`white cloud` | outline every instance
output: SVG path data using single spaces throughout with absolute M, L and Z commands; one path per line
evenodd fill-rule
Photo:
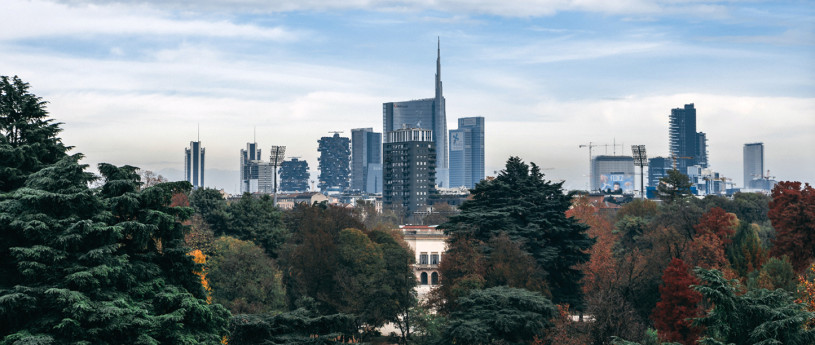
M 244 39 L 282 41 L 298 40 L 304 33 L 292 31 L 282 27 L 265 27 L 249 24 L 237 24 L 224 19 L 186 19 L 182 17 L 173 17 L 167 13 L 146 7 L 120 4 L 98 5 L 92 3 L 69 5 L 38 0 L 5 0 L 0 17 L 0 40 L 13 40 L 33 38 L 60 37 L 83 35 L 110 35 L 199 36 L 219 38 L 232 38 L 239 37 Z M 34 18 L 38 18 L 36 26 L 31 23 Z

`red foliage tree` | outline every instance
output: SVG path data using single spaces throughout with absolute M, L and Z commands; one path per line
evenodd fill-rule
M 689 249 L 683 255 L 684 260 L 692 267 L 698 266 L 707 269 L 721 269 L 729 264 L 725 253 L 725 249 L 720 238 L 713 233 L 704 233 L 702 234 L 697 234 L 691 244 Z
M 698 279 L 690 274 L 688 266 L 680 259 L 674 258 L 664 271 L 662 279 L 663 283 L 659 288 L 661 300 L 657 303 L 653 313 L 652 318 L 661 338 L 665 341 L 678 342 L 687 345 L 694 344 L 701 332 L 700 328 L 692 326 L 692 318 L 700 317 L 702 313 L 699 303 L 702 299 L 701 294 L 692 289 L 691 285 L 699 284 Z
M 734 234 L 739 221 L 734 214 L 728 213 L 723 209 L 719 207 L 713 207 L 699 219 L 699 223 L 694 228 L 697 235 L 714 234 L 720 238 L 722 245 L 727 245 L 731 243 L 731 238 Z
M 768 217 L 776 231 L 776 238 L 773 243 L 771 254 L 778 257 L 787 255 L 796 271 L 801 273 L 815 257 L 815 190 L 807 183 L 801 189 L 801 182 L 793 182 L 785 181 L 777 184 L 772 190 L 772 200 L 769 205 Z

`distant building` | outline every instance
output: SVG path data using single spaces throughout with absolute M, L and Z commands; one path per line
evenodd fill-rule
M 656 157 L 648 159 L 648 187 L 655 187 L 659 185 L 659 180 L 666 176 L 667 176 L 669 170 L 672 170 L 672 161 L 670 158 L 662 157 Z
M 403 234 L 404 239 L 415 253 L 416 257 L 416 262 L 413 266 L 414 273 L 418 282 L 417 291 L 420 299 L 423 299 L 432 288 L 440 283 L 439 269 L 439 265 L 446 250 L 446 243 L 447 237 L 442 229 L 437 229 L 436 226 L 426 226 L 402 225 L 399 227 Z
M 256 142 L 246 143 L 246 149 L 241 149 L 239 159 L 240 189 L 240 193 L 254 193 L 258 192 L 258 181 L 260 173 L 260 169 L 258 165 L 261 161 L 261 150 Z
M 359 128 L 352 129 L 351 142 L 351 189 L 357 190 L 367 193 L 382 193 L 381 169 L 382 155 L 382 134 L 374 132 L 372 128 Z
M 484 153 L 484 117 L 466 117 L 458 119 L 458 129 L 450 130 L 449 145 L 450 145 L 449 160 L 450 187 L 457 187 L 464 186 L 471 189 L 479 182 L 484 179 L 485 172 Z
M 748 189 L 762 189 L 763 185 L 764 169 L 764 148 L 763 143 L 758 142 L 756 143 L 748 143 L 744 145 L 743 152 L 743 163 L 744 183 L 744 187 Z
M 350 139 L 346 137 L 340 137 L 337 132 L 331 137 L 322 137 L 318 142 L 318 150 L 320 153 L 319 162 L 320 176 L 319 186 L 320 191 L 325 193 L 329 190 L 341 192 L 349 187 L 350 177 Z
M 435 179 L 436 149 L 431 130 L 412 128 L 405 128 L 387 133 L 384 145 L 383 182 L 383 204 L 386 206 L 402 208 L 406 215 L 412 215 L 417 212 L 426 212 L 429 193 L 435 188 Z
M 437 50 L 437 59 L 435 79 L 435 97 L 431 98 L 399 102 L 383 103 L 383 129 L 385 133 L 398 130 L 405 127 L 431 130 L 435 136 L 434 144 L 437 150 L 437 184 L 442 187 L 448 187 L 449 182 L 448 157 L 447 129 L 445 99 L 443 95 L 440 67 L 440 44 Z
M 200 139 L 199 141 L 191 141 L 189 148 L 185 148 L 185 171 L 184 173 L 186 181 L 190 182 L 195 189 L 200 188 L 204 186 L 205 156 L 205 149 L 201 145 Z
M 315 203 L 328 202 L 329 198 L 325 195 L 321 193 L 317 192 L 308 192 L 304 193 L 278 194 L 278 199 L 277 206 L 281 209 L 288 210 L 293 209 L 296 205 L 301 204 L 311 205 Z
M 301 192 L 307 192 L 309 189 L 309 167 L 307 161 L 301 161 L 297 158 L 293 158 L 283 162 L 280 168 L 280 180 L 279 191 L 294 193 Z
M 684 108 L 678 108 L 672 109 L 669 118 L 669 147 L 671 155 L 677 157 L 677 170 L 684 173 L 689 166 L 695 165 L 699 165 L 703 167 L 708 167 L 707 152 L 707 141 L 706 134 L 702 132 L 696 132 L 696 110 L 693 103 L 684 105 Z
M 635 177 L 634 162 L 633 157 L 629 156 L 611 156 L 602 155 L 596 156 L 592 159 L 592 181 L 591 190 L 596 191 L 609 192 L 619 194 L 633 194 L 634 190 Z

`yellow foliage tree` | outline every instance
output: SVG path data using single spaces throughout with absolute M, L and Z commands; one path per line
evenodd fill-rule
M 212 302 L 211 288 L 206 276 L 207 274 L 207 270 L 205 266 L 202 266 L 201 271 L 193 272 L 201 278 L 201 283 L 205 290 L 207 294 L 207 301 L 210 305 Z M 205 265 L 206 263 L 206 256 L 200 249 L 196 249 L 188 254 L 193 257 L 194 262 L 198 264 Z

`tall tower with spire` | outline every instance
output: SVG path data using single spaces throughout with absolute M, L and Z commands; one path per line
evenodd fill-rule
M 440 38 L 437 42 L 437 55 L 435 79 L 435 96 L 430 98 L 399 102 L 383 103 L 383 126 L 384 138 L 390 132 L 405 128 L 431 129 L 436 150 L 436 182 L 439 187 L 449 187 L 448 143 L 445 101 L 443 94 L 441 77 Z

